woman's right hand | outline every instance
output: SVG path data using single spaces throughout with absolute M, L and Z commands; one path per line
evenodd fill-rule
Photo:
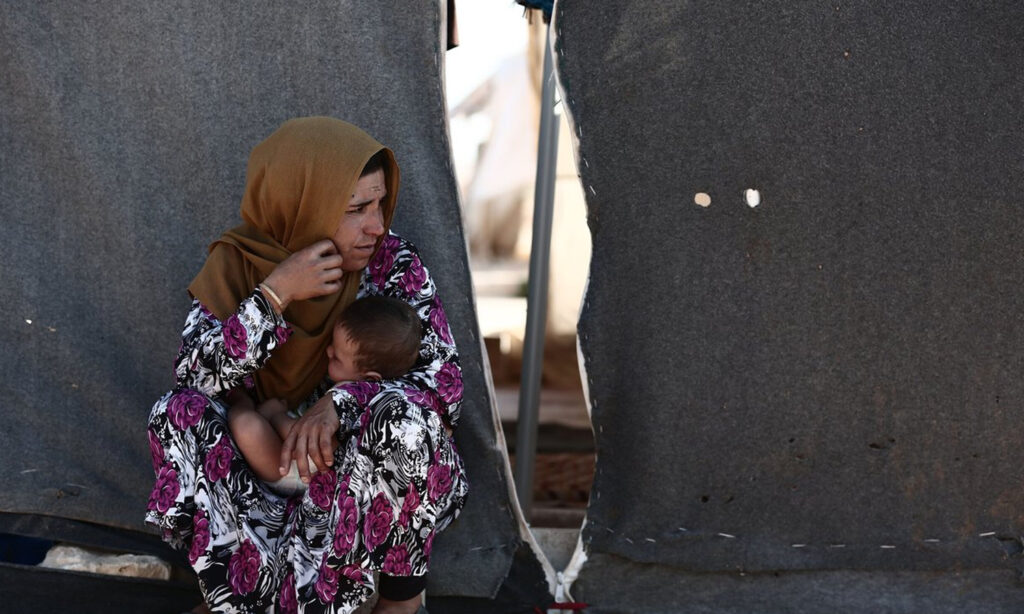
M 329 392 L 322 397 L 293 424 L 288 434 L 284 439 L 281 450 L 279 471 L 282 476 L 287 475 L 292 461 L 295 461 L 301 481 L 308 484 L 312 471 L 326 472 L 333 464 L 333 452 L 338 443 L 334 437 L 338 432 L 340 425 L 332 394 Z M 315 467 L 311 468 L 308 463 L 311 458 Z
M 341 287 L 341 279 L 344 273 L 341 268 L 343 260 L 332 241 L 325 239 L 294 253 L 278 265 L 263 282 L 280 298 L 282 312 L 292 300 L 302 300 L 327 295 L 338 291 Z

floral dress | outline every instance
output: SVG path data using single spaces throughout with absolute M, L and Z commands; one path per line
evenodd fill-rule
M 236 313 L 222 323 L 195 300 L 185 325 L 175 369 L 177 385 L 152 407 L 148 433 L 156 479 L 145 520 L 159 527 L 165 540 L 188 555 L 208 604 L 215 612 L 342 613 L 354 611 L 374 590 L 373 570 L 399 576 L 426 574 L 434 536 L 454 519 L 465 500 L 467 486 L 463 464 L 450 435 L 458 420 L 462 391 L 461 371 L 448 323 L 430 276 L 411 244 L 390 233 L 363 274 L 358 295 L 384 295 L 403 299 L 416 310 L 425 329 L 418 364 L 399 379 L 377 382 L 351 382 L 332 387 L 327 380 L 305 405 L 325 393 L 332 394 L 341 424 L 333 468 L 313 475 L 306 493 L 288 500 L 276 494 L 252 473 L 228 433 L 226 393 L 234 387 L 252 384 L 249 376 L 260 368 L 278 345 L 287 342 L 289 327 L 258 289 L 241 303 Z

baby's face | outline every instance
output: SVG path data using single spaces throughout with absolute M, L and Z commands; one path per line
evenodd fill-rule
M 333 332 L 333 343 L 327 348 L 328 364 L 328 375 L 333 382 L 355 381 L 365 379 L 356 365 L 355 361 L 358 351 L 358 345 L 350 339 L 348 332 L 341 326 L 335 326 Z

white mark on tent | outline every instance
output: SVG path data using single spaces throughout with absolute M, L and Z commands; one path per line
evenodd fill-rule
M 40 469 L 32 468 L 34 469 L 29 469 L 23 470 L 19 473 L 23 474 L 26 474 L 36 472 L 40 471 L 38 470 Z
M 25 319 L 25 322 L 30 325 L 32 324 L 32 320 L 30 319 Z
M 843 544 L 839 543 L 840 544 L 831 544 L 827 547 L 832 548 L 845 548 L 847 544 Z
M 993 532 L 986 532 L 978 535 L 978 537 L 984 538 L 993 536 L 997 533 Z
M 585 157 L 583 158 L 582 158 L 586 167 L 588 168 L 590 167 L 589 163 L 586 159 Z
M 47 326 L 47 330 L 52 333 L 52 332 L 56 332 L 57 330 L 56 328 L 51 326 Z
M 593 185 L 588 185 L 588 188 L 592 194 L 596 196 L 596 192 L 592 186 Z
M 690 531 L 686 528 L 684 527 L 679 527 L 678 526 L 677 531 L 682 532 L 686 532 Z
M 72 383 L 71 386 L 73 389 L 77 389 L 79 388 L 78 384 L 74 383 Z
M 806 544 L 792 544 L 791 547 L 794 548 L 804 548 L 808 545 Z
M 718 533 L 717 535 L 724 538 L 731 539 L 735 539 L 736 537 L 735 535 L 724 533 Z
M 694 199 L 695 204 L 700 206 L 706 208 L 711 205 L 711 198 L 709 194 L 703 192 L 699 192 L 695 194 Z
M 652 543 L 656 543 L 656 540 L 652 538 L 645 538 L 645 541 Z
M 632 539 L 627 537 L 623 539 L 629 543 L 632 544 L 634 543 Z
M 760 205 L 761 201 L 761 197 L 759 191 L 755 189 L 747 189 L 744 194 L 747 205 L 751 208 L 754 208 Z
M 930 538 L 928 539 L 922 540 L 927 543 L 940 543 L 940 540 L 935 538 Z
M 881 545 L 880 548 L 883 549 L 894 549 L 897 547 L 894 545 Z

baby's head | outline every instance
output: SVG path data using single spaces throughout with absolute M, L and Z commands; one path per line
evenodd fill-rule
M 418 357 L 422 333 L 422 327 L 416 312 L 406 303 L 398 299 L 386 297 L 369 296 L 351 303 L 342 313 L 333 331 L 333 343 L 327 348 L 329 377 L 335 382 L 395 378 L 407 372 L 415 363 Z

